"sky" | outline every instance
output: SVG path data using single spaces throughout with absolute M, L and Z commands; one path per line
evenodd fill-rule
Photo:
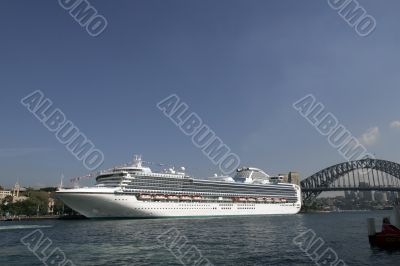
M 69 178 L 87 175 L 90 171 L 19 101 L 35 90 L 40 90 L 104 154 L 104 162 L 99 169 L 105 169 L 131 161 L 134 154 L 141 154 L 145 161 L 184 166 L 191 175 L 201 178 L 218 173 L 218 166 L 208 159 L 176 125 L 157 108 L 157 103 L 174 93 L 212 129 L 231 150 L 239 156 L 242 165 L 259 167 L 271 174 L 298 171 L 303 178 L 329 166 L 346 160 L 314 127 L 292 107 L 293 103 L 310 93 L 378 158 L 400 162 L 400 132 L 400 76 L 398 72 L 400 65 L 399 0 L 376 1 L 370 0 L 359 0 L 360 5 L 376 20 L 376 28 L 369 36 L 361 37 L 326 1 L 316 0 L 239 0 L 150 0 L 88 1 L 109 23 L 99 36 L 91 36 L 56 0 L 5 0 L 0 2 L 0 123 L 0 186 L 11 187 L 17 180 L 23 186 L 58 186 L 62 173 L 67 183 Z

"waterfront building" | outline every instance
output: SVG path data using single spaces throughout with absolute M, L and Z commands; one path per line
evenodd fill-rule
M 12 192 L 9 190 L 0 190 L 0 200 L 1 200 L 7 197 L 8 196 L 12 196 Z
M 55 201 L 53 198 L 49 197 L 48 200 L 48 214 L 52 214 L 54 213 L 54 209 Z M 48 193 L 49 195 L 50 197 L 50 193 Z
M 25 191 L 25 189 L 20 186 L 18 181 L 17 181 L 12 191 L 13 202 L 15 203 L 16 202 L 23 201 L 28 199 L 28 197 L 20 195 L 21 190 L 22 191 Z

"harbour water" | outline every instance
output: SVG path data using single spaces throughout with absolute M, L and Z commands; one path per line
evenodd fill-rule
M 43 235 L 52 241 L 47 253 L 58 247 L 75 265 L 181 265 L 177 250 L 167 249 L 164 236 L 172 232 L 179 234 L 183 242 L 188 241 L 184 249 L 195 247 L 200 254 L 214 265 L 316 265 L 314 261 L 292 241 L 302 233 L 310 229 L 325 242 L 324 247 L 329 247 L 348 265 L 400 265 L 400 251 L 386 251 L 370 248 L 368 241 L 366 221 L 367 217 L 375 217 L 379 227 L 383 217 L 392 215 L 390 211 L 376 211 L 372 212 L 312 213 L 284 216 L 235 217 L 217 218 L 122 220 L 74 220 L 64 221 L 58 220 L 46 221 L 0 222 L 0 265 L 44 265 L 40 260 L 20 239 L 38 229 Z

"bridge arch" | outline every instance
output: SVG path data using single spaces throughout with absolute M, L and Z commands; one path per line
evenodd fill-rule
M 369 158 L 359 160 L 344 162 L 325 168 L 303 180 L 300 183 L 302 189 L 303 201 L 311 201 L 317 197 L 321 193 L 325 191 L 362 190 L 371 190 L 400 191 L 400 164 L 391 161 Z M 363 176 L 368 175 L 368 181 L 370 181 L 370 172 L 372 176 L 371 186 L 365 187 L 361 187 L 356 185 L 354 173 L 355 171 L 362 172 Z M 379 183 L 379 175 L 376 177 L 373 170 L 379 171 L 387 174 L 395 178 L 397 183 L 391 186 Z M 347 175 L 349 181 L 347 185 L 332 187 L 333 184 Z M 351 179 L 353 179 L 353 184 L 351 183 Z M 351 172 L 353 176 L 349 176 Z

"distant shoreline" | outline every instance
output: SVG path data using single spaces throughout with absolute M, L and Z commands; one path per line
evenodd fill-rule
M 87 219 L 87 218 L 81 215 L 69 215 L 65 216 L 55 215 L 46 215 L 42 216 L 35 216 L 9 217 L 1 217 L 0 220 L 1 222 L 16 221 L 33 221 L 52 220 L 56 219 L 63 220 L 72 220 Z

